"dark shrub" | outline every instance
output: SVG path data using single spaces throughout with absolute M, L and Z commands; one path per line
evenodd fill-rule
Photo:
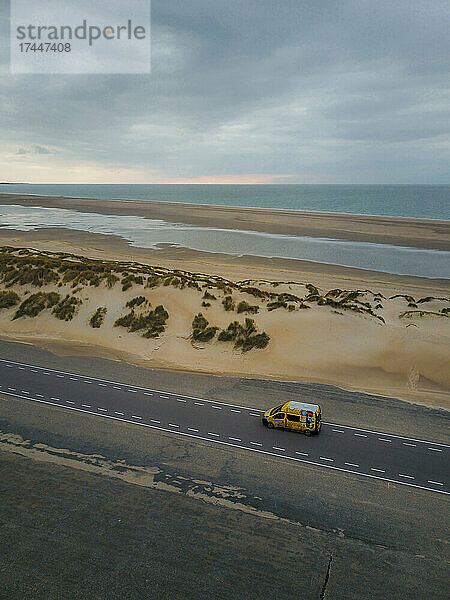
M 126 307 L 133 308 L 137 306 L 139 306 L 145 302 L 146 302 L 146 298 L 143 296 L 137 296 L 126 303 Z
M 259 306 L 255 305 L 251 305 L 244 301 L 242 301 L 238 304 L 237 309 L 237 314 L 246 312 L 247 313 L 254 314 L 258 313 L 259 309 Z
M 61 320 L 68 321 L 72 320 L 74 316 L 79 305 L 83 304 L 82 303 L 81 299 L 77 298 L 73 296 L 67 296 L 57 304 L 53 308 L 52 312 L 57 318 Z
M 225 311 L 234 311 L 235 309 L 235 303 L 232 297 L 231 296 L 227 296 L 223 299 L 222 303 L 224 307 Z
M 89 321 L 90 326 L 93 328 L 100 328 L 104 321 L 105 316 L 107 311 L 107 307 L 98 307 L 96 311 L 94 312 Z
M 1 291 L 0 294 L 0 309 L 6 308 L 10 308 L 18 304 L 20 300 L 19 296 L 14 292 L 12 291 Z
M 33 294 L 23 301 L 12 319 L 14 320 L 23 316 L 35 317 L 43 310 L 47 308 L 51 308 L 59 302 L 61 296 L 55 292 L 46 293 L 44 292 L 38 292 Z

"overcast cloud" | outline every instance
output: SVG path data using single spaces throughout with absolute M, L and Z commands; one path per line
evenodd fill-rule
M 152 0 L 152 73 L 148 75 L 8 75 L 9 3 L 2 1 L 1 27 L 0 124 L 0 180 L 73 183 L 105 182 L 237 181 L 309 183 L 447 183 L 449 156 L 448 31 L 449 3 L 439 0 L 307 0 Z

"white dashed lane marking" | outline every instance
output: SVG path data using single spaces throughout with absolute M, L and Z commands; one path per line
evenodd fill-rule
M 70 401 L 66 400 L 66 403 L 73 405 L 76 404 L 72 401 Z
M 304 456 L 308 456 L 308 453 L 300 452 L 296 451 L 295 454 Z
M 91 408 L 91 405 L 83 404 L 80 406 L 87 408 Z
M 281 451 L 285 451 L 285 448 L 277 447 L 273 446 L 272 448 L 275 450 Z
M 219 434 L 217 433 L 212 432 L 208 432 L 208 435 L 219 437 Z
M 204 403 L 198 402 L 194 402 L 195 405 L 204 406 Z
M 235 441 L 241 442 L 242 440 L 240 438 L 230 437 L 228 439 Z
M 359 437 L 363 437 L 367 438 L 368 436 L 364 434 L 355 433 L 354 435 Z
M 150 422 L 160 424 L 160 421 L 159 420 L 149 419 Z
M 138 419 L 142 419 L 142 417 L 137 415 L 132 415 L 132 418 Z M 176 427 L 178 427 L 177 425 Z
M 212 406 L 211 408 L 219 410 L 222 410 L 222 407 L 216 406 Z
M 412 476 L 407 475 L 403 474 L 400 474 L 399 472 L 398 476 L 401 477 L 409 479 L 416 479 Z
M 239 410 L 234 409 L 230 409 L 231 412 L 240 413 L 242 412 Z
M 429 447 L 428 450 L 430 450 L 438 452 L 442 452 L 442 449 L 440 449 Z
M 187 401 L 183 399 L 179 398 L 175 399 L 179 402 L 186 403 Z
M 381 441 L 382 441 L 390 443 L 392 442 L 392 440 L 383 438 L 377 438 Z
M 371 468 L 371 471 L 383 473 L 387 472 L 384 470 L 375 468 Z
M 119 415 L 124 416 L 124 413 L 118 411 L 114 411 L 115 414 Z
M 332 429 L 333 432 L 344 433 L 346 433 L 342 430 Z
M 187 429 L 188 431 L 199 432 L 199 430 L 194 428 L 190 428 L 188 427 Z
M 359 465 L 358 464 L 345 462 L 344 464 L 348 466 L 350 466 L 354 467 L 359 468 Z
M 250 444 L 256 445 L 258 446 L 262 446 L 262 443 L 251 441 L 250 440 Z
M 334 462 L 334 459 L 329 458 L 320 456 L 319 458 L 322 460 L 324 460 Z
M 416 444 L 408 443 L 403 442 L 403 445 L 408 446 L 414 447 L 418 446 Z
M 439 486 L 445 485 L 441 482 L 438 482 L 430 480 L 427 481 L 427 482 L 434 485 L 441 485 Z
M 106 412 L 108 410 L 105 408 L 101 407 L 97 407 L 97 410 L 104 411 Z

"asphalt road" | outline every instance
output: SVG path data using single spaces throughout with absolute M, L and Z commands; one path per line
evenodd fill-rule
M 274 457 L 318 466 L 445 494 L 450 494 L 448 482 L 448 445 L 386 433 L 387 429 L 395 429 L 395 424 L 387 421 L 384 433 L 327 422 L 325 413 L 321 435 L 308 437 L 295 432 L 265 429 L 261 423 L 262 411 L 247 407 L 144 388 L 0 359 L 0 393 L 31 401 L 53 405 L 102 417 L 122 421 L 215 443 L 261 453 Z M 289 401 L 281 397 L 280 402 Z

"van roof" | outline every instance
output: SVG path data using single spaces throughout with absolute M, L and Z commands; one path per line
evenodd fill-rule
M 293 401 L 289 402 L 286 408 L 290 410 L 306 410 L 310 411 L 315 412 L 319 409 L 319 405 L 315 404 L 306 403 L 300 402 Z

